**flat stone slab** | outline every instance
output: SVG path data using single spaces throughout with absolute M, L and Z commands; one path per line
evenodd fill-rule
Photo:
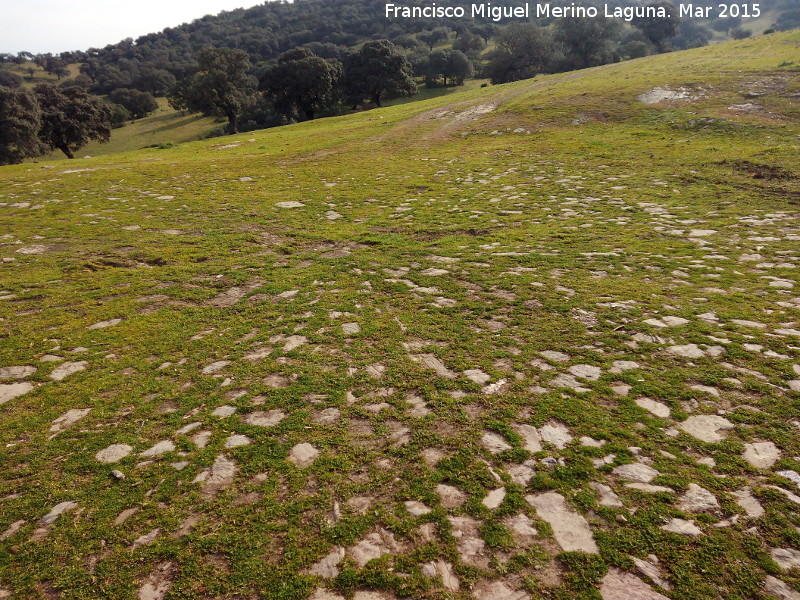
M 55 434 L 65 430 L 79 420 L 87 415 L 91 411 L 91 407 L 84 409 L 70 409 L 62 415 L 54 420 L 53 421 L 50 428 L 50 432 Z
M 485 543 L 480 534 L 480 530 L 481 522 L 467 516 L 460 516 L 458 517 L 447 517 L 451 525 L 452 534 L 456 541 L 456 545 L 462 561 L 469 565 L 484 569 L 488 568 L 489 564 L 489 557 L 487 552 L 485 552 Z
M 709 491 L 694 483 L 690 483 L 686 492 L 680 497 L 678 507 L 681 510 L 687 512 L 696 512 L 711 511 L 719 508 L 719 504 L 715 496 Z
M 795 568 L 800 568 L 800 551 L 792 548 L 773 548 L 770 553 L 772 558 L 782 569 L 787 570 Z
M 17 382 L 19 383 L 5 384 L 0 384 L 0 405 L 1 405 L 17 397 L 24 395 L 34 389 L 34 384 L 27 382 Z
M 141 453 L 140 456 L 145 457 L 155 457 L 165 453 L 174 451 L 176 447 L 172 441 L 167 440 L 156 443 L 155 445 Z
M 595 381 L 599 379 L 603 371 L 598 367 L 592 365 L 582 364 L 570 366 L 568 370 L 573 376 L 591 381 Z
M 456 592 L 460 589 L 460 583 L 454 571 L 452 564 L 440 559 L 439 560 L 431 561 L 423 564 L 422 569 L 423 574 L 429 578 L 441 577 L 443 586 L 449 591 Z
M 61 514 L 73 510 L 78 507 L 77 502 L 71 501 L 66 501 L 58 504 L 53 507 L 48 514 L 41 518 L 41 522 L 46 525 L 49 525 L 55 522 Z
M 376 531 L 368 534 L 359 542 L 347 550 L 347 554 L 355 561 L 358 566 L 362 568 L 370 561 L 381 557 L 386 554 L 396 554 L 402 552 L 403 548 L 401 544 L 396 541 L 392 533 L 384 529 L 380 529 Z
M 123 320 L 120 318 L 112 319 L 95 323 L 87 328 L 89 330 L 94 330 L 101 329 L 113 326 L 119 324 Z
M 595 482 L 591 482 L 590 485 L 600 496 L 599 505 L 614 508 L 624 508 L 624 505 L 618 496 L 609 486 Z
M 641 408 L 646 410 L 655 416 L 661 418 L 668 418 L 671 412 L 669 407 L 667 405 L 649 398 L 639 398 L 633 401 Z
M 106 448 L 97 452 L 95 456 L 96 460 L 102 463 L 112 463 L 117 462 L 131 453 L 133 449 L 132 447 L 126 444 L 112 444 Z
M 337 547 L 327 555 L 307 570 L 307 574 L 320 576 L 326 578 L 332 578 L 337 577 L 340 571 L 338 565 L 345 556 L 345 549 L 341 547 Z
M 682 535 L 697 536 L 703 534 L 702 530 L 690 521 L 678 518 L 673 518 L 666 524 L 660 527 L 662 530 Z
M 85 370 L 88 365 L 88 361 L 67 361 L 55 368 L 50 374 L 50 378 L 56 381 L 60 381 L 73 374 Z
M 538 452 L 542 450 L 541 439 L 539 434 L 535 427 L 525 424 L 516 424 L 512 426 L 515 432 L 519 434 L 524 439 L 523 448 L 530 452 Z
M 544 441 L 554 445 L 559 449 L 564 449 L 573 439 L 566 425 L 556 421 L 550 421 L 538 429 L 539 435 L 542 441 Z
M 30 366 L 11 366 L 7 367 L 0 367 L 0 379 L 23 379 L 33 374 L 37 371 L 36 367 Z
M 440 484 L 436 486 L 435 490 L 440 497 L 440 501 L 443 507 L 448 509 L 455 508 L 462 505 L 466 500 L 466 495 L 459 489 L 449 485 L 444 484 Z
M 612 472 L 614 474 L 625 479 L 642 483 L 649 483 L 660 474 L 657 470 L 642 463 L 633 463 L 631 464 L 627 464 L 616 467 Z
M 657 592 L 638 577 L 632 574 L 612 566 L 602 581 L 600 592 L 603 600 L 669 600 L 667 597 Z
M 476 600 L 530 600 L 530 595 L 521 590 L 516 590 L 503 581 L 496 581 L 490 582 L 484 581 L 477 584 L 472 591 L 472 597 Z
M 257 411 L 250 413 L 244 417 L 244 422 L 250 425 L 265 427 L 272 427 L 280 423 L 285 418 L 286 414 L 281 409 L 276 409 L 268 411 Z
M 765 469 L 771 468 L 781 457 L 781 452 L 773 442 L 757 442 L 745 444 L 745 450 L 743 454 L 744 459 L 756 468 Z
M 800 592 L 796 591 L 784 582 L 772 576 L 768 575 L 765 580 L 764 590 L 781 600 L 800 600 Z
M 321 453 L 315 447 L 308 443 L 304 442 L 296 445 L 289 452 L 288 460 L 297 466 L 302 468 L 311 465 Z
M 500 434 L 493 432 L 485 432 L 481 439 L 481 443 L 493 454 L 497 454 L 504 451 L 512 449 L 512 447 Z
M 723 417 L 716 415 L 698 415 L 691 416 L 685 421 L 677 425 L 685 432 L 702 441 L 710 443 L 716 443 L 723 440 L 725 436 L 719 432 L 724 431 L 734 428 L 734 424 Z
M 482 501 L 482 504 L 487 508 L 491 510 L 498 508 L 502 502 L 506 495 L 506 491 L 505 487 L 501 487 L 494 490 L 490 491 Z
M 551 525 L 555 539 L 564 552 L 575 551 L 595 554 L 599 552 L 588 523 L 583 516 L 571 510 L 567 507 L 565 498 L 560 494 L 552 492 L 547 492 L 542 494 L 526 496 L 526 501 L 535 508 L 539 517 Z
M 667 348 L 667 352 L 675 356 L 687 358 L 699 358 L 705 356 L 705 353 L 695 344 L 687 344 L 683 345 L 676 345 Z

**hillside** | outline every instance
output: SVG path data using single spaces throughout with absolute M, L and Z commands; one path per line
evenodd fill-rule
M 236 136 L 100 157 L 0 167 L 0 212 L 2 260 L 0 381 L 0 599 L 438 599 L 443 600 L 800 598 L 800 419 L 800 301 L 797 291 L 800 256 L 800 32 L 793 31 L 555 75 Z

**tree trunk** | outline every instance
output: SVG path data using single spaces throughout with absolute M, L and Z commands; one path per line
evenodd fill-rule
M 312 120 L 314 119 L 315 111 L 312 109 L 306 109 L 305 111 L 305 115 L 307 120 Z
M 58 149 L 62 151 L 67 157 L 69 159 L 74 159 L 74 156 L 67 145 L 60 145 L 62 146 L 58 146 Z
M 231 135 L 237 134 L 239 133 L 238 129 L 237 116 L 234 114 L 229 114 L 228 117 L 229 121 L 228 128 L 228 133 Z
M 376 105 L 376 107 L 381 108 L 382 108 L 381 97 L 381 91 L 380 91 L 373 93 L 373 101 Z

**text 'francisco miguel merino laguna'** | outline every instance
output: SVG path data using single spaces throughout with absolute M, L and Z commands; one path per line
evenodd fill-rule
M 574 2 L 568 5 L 542 4 L 494 5 L 490 3 L 471 4 L 469 12 L 464 6 L 438 6 L 434 3 L 426 6 L 406 6 L 386 3 L 386 18 L 462 18 L 466 17 L 490 19 L 494 21 L 515 18 L 553 18 L 600 17 L 621 19 L 628 22 L 638 18 L 663 18 L 671 16 L 664 6 L 615 6 L 603 5 L 602 9 L 592 6 L 578 6 Z M 692 17 L 709 18 L 710 7 L 681 4 L 677 7 L 681 17 Z M 731 5 L 737 8 L 737 16 L 757 17 L 760 13 L 758 4 L 742 5 L 747 14 L 740 14 L 739 5 Z M 720 9 L 729 7 L 720 4 Z M 720 16 L 732 16 L 727 14 Z

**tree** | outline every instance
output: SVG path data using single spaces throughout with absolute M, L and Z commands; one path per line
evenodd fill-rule
M 3 86 L 11 88 L 18 88 L 22 86 L 23 80 L 20 76 L 12 72 L 4 70 L 0 70 L 0 86 Z
M 74 158 L 73 153 L 93 139 L 105 144 L 110 138 L 111 116 L 108 106 L 101 100 L 78 87 L 59 88 L 52 84 L 39 84 L 33 89 L 41 109 L 41 127 L 38 135 L 42 143 L 50 149 L 59 149 L 70 159 Z
M 474 71 L 470 60 L 465 54 L 457 50 L 445 49 L 447 50 L 438 50 L 430 54 L 426 70 L 426 84 L 433 85 L 437 85 L 440 76 L 443 80 L 443 85 L 447 86 L 448 82 L 453 85 L 463 85 L 465 79 L 473 75 Z
M 163 96 L 176 82 L 176 77 L 164 69 L 148 68 L 144 68 L 139 71 L 132 81 L 132 87 L 144 92 L 148 92 L 154 96 Z
M 345 57 L 344 66 L 344 89 L 349 100 L 357 104 L 367 97 L 378 107 L 382 107 L 382 99 L 388 95 L 410 95 L 418 92 L 413 78 L 411 64 L 389 40 L 376 40 L 368 42 Z
M 497 49 L 492 53 L 486 70 L 493 84 L 505 83 L 533 77 L 544 70 L 553 52 L 552 43 L 547 33 L 540 27 L 531 23 L 513 23 L 502 30 L 497 39 Z
M 255 92 L 256 79 L 249 73 L 251 66 L 246 52 L 229 48 L 206 48 L 197 55 L 199 69 L 192 86 L 191 107 L 201 107 L 204 111 L 228 118 L 228 134 L 238 134 L 237 119 L 242 107 Z
M 114 103 L 110 103 L 109 108 L 111 115 L 111 124 L 114 129 L 122 127 L 126 121 L 131 120 L 131 114 L 124 106 Z
M 645 8 L 663 8 L 666 15 L 665 17 L 652 16 L 647 16 L 634 19 L 632 23 L 635 27 L 641 30 L 644 34 L 656 48 L 660 52 L 664 51 L 664 41 L 676 35 L 680 24 L 680 20 L 677 9 L 672 3 L 664 0 L 647 4 Z
M 610 62 L 613 52 L 611 44 L 621 27 L 617 20 L 585 17 L 558 19 L 554 26 L 554 40 L 564 46 L 564 53 L 568 56 L 566 67 L 571 68 L 586 68 Z
M 114 90 L 109 94 L 109 98 L 112 102 L 125 107 L 133 118 L 142 118 L 158 109 L 158 104 L 155 99 L 150 93 L 144 92 L 135 89 L 119 88 Z
M 418 39 L 428 45 L 430 50 L 438 43 L 449 38 L 449 31 L 447 28 L 439 27 L 434 29 L 420 32 L 417 36 Z
M 277 112 L 291 118 L 298 116 L 311 120 L 317 111 L 322 110 L 334 104 L 337 99 L 338 85 L 342 75 L 342 67 L 338 60 L 326 60 L 316 56 L 308 48 L 297 48 L 281 54 L 276 63 L 265 72 L 260 81 L 259 87 L 273 103 Z
M 463 52 L 466 55 L 472 57 L 477 57 L 484 48 L 487 45 L 481 37 L 466 30 L 452 45 L 452 49 Z
M 15 164 L 29 157 L 39 156 L 43 149 L 38 137 L 38 133 L 41 125 L 41 112 L 34 96 L 28 91 L 20 88 L 16 89 L 0 86 L 0 165 Z
M 194 77 L 188 77 L 176 83 L 167 93 L 167 99 L 170 106 L 174 109 L 183 112 L 188 112 L 201 109 L 195 109 L 193 100 L 197 94 L 194 89 L 195 80 Z

